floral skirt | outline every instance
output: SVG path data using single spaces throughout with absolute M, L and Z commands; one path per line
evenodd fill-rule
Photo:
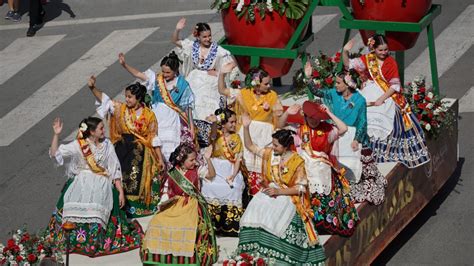
M 123 178 L 122 179 L 124 192 L 127 200 L 125 208 L 128 216 L 132 218 L 142 217 L 152 215 L 155 211 L 160 198 L 159 197 L 160 185 L 158 173 L 155 173 L 153 177 L 148 177 L 143 173 L 144 163 L 147 159 L 145 156 L 150 156 L 150 151 L 146 152 L 147 147 L 135 142 L 135 137 L 130 134 L 123 134 L 123 139 L 115 144 L 115 150 L 121 165 Z M 151 178 L 151 202 L 147 205 L 144 199 L 139 196 L 140 192 L 140 189 L 146 186 L 144 178 Z
M 248 172 L 248 176 L 249 194 L 252 196 L 259 192 L 261 187 L 260 181 L 261 179 L 261 173 L 259 173 L 250 171 Z
M 209 212 L 212 218 L 212 222 L 214 226 L 216 235 L 226 236 L 231 237 L 237 237 L 239 234 L 239 227 L 240 219 L 244 211 L 243 207 L 239 207 L 234 205 L 220 205 L 217 203 L 208 203 Z
M 406 130 L 403 120 L 403 116 L 397 107 L 394 123 L 394 127 L 392 133 L 385 139 L 377 139 L 371 138 L 370 145 L 373 151 L 374 157 L 377 163 L 390 162 L 399 162 L 410 168 L 414 168 L 430 161 L 430 157 L 428 149 L 426 145 L 423 131 L 417 119 L 412 112 L 409 116 L 412 123 L 412 129 Z
M 311 205 L 313 206 L 316 228 L 319 234 L 338 234 L 344 236 L 351 236 L 355 230 L 355 227 L 359 219 L 355 206 L 350 194 L 350 187 L 348 182 L 345 178 L 343 174 L 337 173 L 333 170 L 332 179 L 332 191 L 327 195 L 316 193 L 312 194 L 311 199 Z
M 239 239 L 238 252 L 270 259 L 269 265 L 325 265 L 325 255 L 322 245 L 308 246 L 308 238 L 302 220 L 298 214 L 295 214 L 290 224 L 285 231 L 284 236 L 280 238 L 260 228 L 242 227 L 240 232 Z
M 115 254 L 132 250 L 140 247 L 140 244 L 144 234 L 140 224 L 136 221 L 129 222 L 124 211 L 120 209 L 119 205 L 118 192 L 114 187 L 113 192 L 114 203 L 109 220 L 106 228 L 97 223 L 75 223 L 75 229 L 71 230 L 69 234 L 70 247 L 68 252 L 86 255 L 92 257 Z M 68 180 L 63 190 L 56 206 L 56 210 L 51 217 L 48 228 L 50 234 L 51 240 L 58 249 L 66 251 L 66 240 L 68 236 L 62 227 L 63 196 L 72 182 L 72 180 Z
M 368 148 L 363 148 L 361 152 L 362 169 L 362 173 L 361 180 L 356 184 L 351 184 L 351 195 L 355 201 L 360 203 L 366 201 L 370 202 L 376 205 L 380 204 L 384 201 L 385 193 L 385 189 L 387 185 L 387 181 L 378 169 L 376 164 L 372 155 L 372 151 Z

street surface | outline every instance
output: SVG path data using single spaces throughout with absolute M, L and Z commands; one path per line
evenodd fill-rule
M 129 64 L 143 71 L 150 67 L 158 69 L 160 59 L 175 47 L 169 42 L 179 17 L 187 17 L 187 25 L 181 37 L 188 37 L 196 22 L 210 22 L 215 41 L 223 36 L 220 15 L 209 9 L 210 1 L 180 0 L 122 0 L 110 1 L 50 0 L 45 7 L 47 24 L 32 38 L 26 38 L 28 16 L 24 14 L 22 23 L 17 24 L 1 19 L 0 24 L 0 229 L 0 242 L 5 242 L 10 231 L 26 224 L 32 232 L 46 227 L 65 180 L 63 168 L 55 168 L 48 155 L 48 151 L 52 135 L 51 125 L 54 118 L 60 116 L 64 122 L 62 140 L 72 139 L 77 129 L 79 121 L 94 113 L 94 99 L 86 85 L 88 77 L 93 74 L 97 76 L 97 86 L 113 97 L 122 93 L 125 86 L 134 80 L 118 63 L 118 53 L 123 51 Z M 458 0 L 438 0 L 433 3 L 443 5 L 442 13 L 434 23 L 441 93 L 447 97 L 460 99 L 459 142 L 459 162 L 458 169 L 439 194 L 379 257 L 375 264 L 403 265 L 472 265 L 474 261 L 471 254 L 474 249 L 474 235 L 472 223 L 474 216 L 473 198 L 474 184 L 474 143 L 472 139 L 474 128 L 474 46 L 474 2 Z M 313 19 L 313 31 L 317 32 L 315 40 L 308 51 L 315 54 L 319 49 L 327 54 L 334 54 L 342 43 L 344 31 L 338 28 L 339 9 L 317 7 Z M 430 81 L 426 33 L 422 32 L 417 45 L 406 53 L 406 80 L 410 81 L 416 75 L 425 74 Z M 285 85 L 291 83 L 291 74 L 282 79 Z M 8 11 L 5 3 L 0 9 L 1 16 Z M 295 63 L 292 73 L 301 63 Z

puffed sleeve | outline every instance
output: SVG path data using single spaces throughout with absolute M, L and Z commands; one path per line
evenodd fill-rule
M 359 58 L 357 58 L 349 59 L 349 69 L 354 69 L 360 72 L 366 70 L 366 66 L 360 56 Z
M 120 162 L 117 156 L 113 145 L 110 140 L 106 139 L 106 145 L 108 145 L 108 149 L 107 170 L 108 174 L 109 172 L 110 178 L 111 180 L 122 179 L 122 172 Z
M 223 48 L 220 46 L 218 46 L 217 51 L 217 55 L 219 59 L 219 65 L 216 65 L 215 68 L 217 68 L 219 70 L 225 65 L 226 65 L 235 61 L 234 60 L 232 57 L 231 53 L 227 50 Z
M 184 40 L 180 40 L 180 45 L 181 43 L 182 49 L 181 48 L 180 52 L 187 56 L 191 56 L 193 44 L 194 42 L 188 39 L 182 39 Z
M 114 110 L 114 103 L 107 94 L 103 93 L 102 94 L 102 100 L 100 103 L 97 99 L 95 103 L 96 107 L 96 111 L 100 118 L 104 119 L 107 115 L 108 114 L 113 114 Z
M 155 88 L 156 78 L 156 72 L 155 72 L 150 69 L 149 69 L 144 72 L 144 73 L 147 79 L 145 83 L 144 84 L 145 87 L 146 85 L 147 91 L 150 95 L 153 95 L 153 93 L 152 93 Z
M 70 157 L 75 153 L 79 151 L 78 149 L 78 145 L 77 141 L 72 141 L 72 142 L 65 144 L 63 144 L 59 145 L 58 150 L 57 150 L 55 155 L 53 156 L 52 157 L 50 152 L 50 157 L 55 160 L 56 165 L 61 166 L 64 164 L 64 160 Z

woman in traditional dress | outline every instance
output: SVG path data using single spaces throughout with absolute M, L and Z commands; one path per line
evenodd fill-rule
M 192 112 L 194 104 L 194 96 L 189 84 L 179 72 L 180 61 L 177 55 L 172 52 L 163 58 L 160 64 L 161 68 L 161 73 L 156 73 L 151 69 L 141 72 L 126 63 L 124 54 L 120 53 L 119 58 L 120 63 L 130 74 L 144 82 L 148 92 L 152 95 L 152 109 L 160 125 L 158 137 L 161 143 L 160 147 L 166 162 L 168 162 L 170 154 L 174 151 L 179 144 L 183 142 L 193 143 L 194 135 L 194 128 Z
M 208 203 L 209 208 L 217 234 L 227 236 L 238 236 L 240 218 L 243 213 L 243 195 L 245 187 L 245 181 L 241 171 L 243 146 L 240 137 L 236 132 L 236 114 L 232 111 L 228 109 L 219 109 L 215 111 L 215 116 L 221 129 L 218 132 L 216 142 L 215 140 L 212 156 L 212 163 L 215 169 L 216 176 L 210 180 L 204 179 L 202 186 L 202 193 Z
M 371 52 L 358 58 L 352 59 L 349 58 L 349 52 L 353 46 L 353 41 L 349 41 L 344 47 L 343 56 L 343 61 L 346 68 L 354 68 L 368 78 L 362 87 L 360 92 L 367 102 L 368 134 L 370 138 L 370 144 L 377 162 L 400 162 L 409 168 L 413 168 L 422 165 L 430 160 L 428 149 L 425 144 L 424 133 L 414 113 L 412 113 L 409 105 L 402 94 L 400 81 L 397 64 L 394 58 L 389 55 L 389 49 L 384 35 L 374 35 L 369 41 L 369 48 Z
M 257 146 L 263 147 L 269 145 L 272 141 L 271 135 L 275 129 L 284 126 L 289 114 L 296 114 L 299 110 L 297 105 L 292 106 L 283 113 L 283 108 L 276 92 L 270 88 L 270 83 L 271 79 L 268 73 L 262 69 L 256 68 L 251 69 L 247 75 L 250 79 L 250 86 L 242 89 L 225 88 L 224 75 L 232 70 L 228 67 L 223 67 L 219 79 L 218 86 L 220 94 L 235 99 L 236 103 L 235 109 L 238 119 L 244 114 L 248 114 L 253 122 L 250 127 L 250 133 L 253 140 Z M 253 195 L 259 191 L 260 187 L 259 182 L 261 175 L 261 158 L 252 154 L 249 150 L 244 149 L 244 158 L 245 164 L 249 172 L 249 178 L 250 194 Z M 243 128 L 240 129 L 239 135 L 243 136 Z
M 68 179 L 64 187 L 49 224 L 49 230 L 52 243 L 61 249 L 65 248 L 67 234 L 62 226 L 66 222 L 75 223 L 75 228 L 69 232 L 70 248 L 69 252 L 81 254 L 92 257 L 113 254 L 128 251 L 139 247 L 143 234 L 141 226 L 135 221 L 128 223 L 125 211 L 120 209 L 125 205 L 125 198 L 121 180 L 122 174 L 119 161 L 110 140 L 104 138 L 104 124 L 100 118 L 90 117 L 83 120 L 80 124 L 78 138 L 70 143 L 58 145 L 59 139 L 63 124 L 58 117 L 53 122 L 54 133 L 50 150 L 50 155 L 58 165 L 62 165 L 68 160 L 66 172 Z
M 367 132 L 367 108 L 365 99 L 357 90 L 360 86 L 361 82 L 358 73 L 354 70 L 347 71 L 336 74 L 336 87 L 329 89 L 319 89 L 311 84 L 309 84 L 311 90 L 314 95 L 321 97 L 324 103 L 334 115 L 343 121 L 349 128 L 348 132 L 342 138 L 353 137 L 348 141 L 343 142 L 347 147 L 342 146 L 339 142 L 339 151 L 338 155 L 341 156 L 341 151 L 345 151 L 350 150 L 345 154 L 352 154 L 351 150 L 355 152 L 359 150 L 361 145 L 360 158 L 355 158 L 361 162 L 361 171 L 354 169 L 354 178 L 351 182 L 351 196 L 358 202 L 368 201 L 377 205 L 382 203 L 384 199 L 385 189 L 387 182 L 385 178 L 379 171 L 372 155 L 372 151 L 369 146 L 369 138 Z M 305 73 L 308 78 L 312 72 L 311 64 L 305 65 Z M 356 168 L 360 166 L 356 164 Z
M 196 154 L 194 148 L 185 143 L 181 143 L 171 155 L 170 160 L 173 165 L 167 176 L 168 187 L 166 201 L 161 203 L 157 214 L 151 220 L 143 241 L 141 256 L 144 264 L 164 264 L 211 265 L 217 261 L 218 251 L 211 217 L 207 209 L 207 204 L 200 191 L 199 178 L 212 178 L 215 174 L 210 158 L 212 153 L 212 147 L 207 148 L 204 155 L 207 163 L 207 168 L 197 167 Z
M 96 82 L 96 78 L 92 75 L 87 84 L 96 98 L 97 112 L 102 118 L 110 116 L 109 126 L 110 130 L 109 134 L 120 162 L 122 169 L 124 191 L 127 199 L 126 206 L 127 215 L 133 217 L 141 217 L 153 214 L 159 201 L 159 193 L 160 187 L 159 172 L 164 168 L 162 156 L 160 149 L 161 143 L 157 136 L 158 130 L 157 120 L 152 110 L 146 106 L 144 102 L 146 93 L 146 88 L 138 82 L 125 88 L 125 104 L 112 100 L 104 93 L 95 86 Z
M 306 101 L 303 105 L 303 109 L 305 120 L 305 124 L 301 125 L 298 130 L 298 135 L 301 142 L 297 146 L 298 152 L 305 161 L 305 165 L 309 182 L 309 186 L 317 229 L 319 233 L 339 234 L 345 236 L 350 236 L 354 232 L 356 224 L 359 220 L 355 206 L 350 194 L 350 187 L 343 169 L 339 169 L 337 159 L 333 152 L 334 144 L 339 137 L 347 131 L 347 126 L 337 117 L 325 107 L 314 102 Z M 332 120 L 334 125 L 330 124 L 325 120 Z
M 184 74 L 192 89 L 195 95 L 195 108 L 193 112 L 195 120 L 195 124 L 198 129 L 198 142 L 201 147 L 205 147 L 210 144 L 209 140 L 210 124 L 206 119 L 208 116 L 213 114 L 215 110 L 219 108 L 220 97 L 217 93 L 217 86 L 218 74 L 223 66 L 228 65 L 234 68 L 235 64 L 230 52 L 221 47 L 215 42 L 212 41 L 211 27 L 206 23 L 197 23 L 193 31 L 194 41 L 187 39 L 179 40 L 179 32 L 185 27 L 186 19 L 182 18 L 178 22 L 175 30 L 172 36 L 172 41 L 180 50 L 183 55 L 184 62 L 183 66 Z
M 314 214 L 310 205 L 304 161 L 297 153 L 291 151 L 291 147 L 294 143 L 294 131 L 285 129 L 276 131 L 272 136 L 272 147 L 259 147 L 254 144 L 250 135 L 249 125 L 253 122 L 247 115 L 243 115 L 242 120 L 244 128 L 244 142 L 247 149 L 263 159 L 261 167 L 263 171 L 262 176 L 264 180 L 262 183 L 264 188 L 253 197 L 240 221 L 240 228 L 238 252 L 257 255 L 275 260 L 275 265 L 325 265 L 325 256 L 323 248 L 319 243 L 319 239 L 312 220 Z

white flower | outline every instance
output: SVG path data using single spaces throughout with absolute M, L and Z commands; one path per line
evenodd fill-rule
M 80 125 L 79 131 L 80 130 L 81 132 L 85 132 L 86 131 L 88 127 L 86 123 L 82 122 Z
M 240 0 L 236 8 L 236 11 L 239 12 L 242 10 L 244 4 L 244 0 Z
M 24 245 L 23 244 L 19 244 L 20 251 L 23 250 L 24 250 Z
M 273 11 L 272 0 L 267 0 L 266 4 L 269 11 L 272 12 Z
M 433 105 L 434 104 L 430 103 L 426 106 L 426 108 L 431 109 L 432 109 Z
M 20 238 L 19 234 L 13 234 L 12 238 L 17 242 L 21 239 Z
M 226 0 L 221 0 L 222 3 L 226 3 L 228 1 Z
M 432 92 L 430 92 L 427 94 L 427 98 L 428 97 L 431 99 L 433 99 L 434 96 Z
M 412 91 L 412 95 L 416 95 L 418 92 L 417 91 L 417 87 L 413 87 Z
M 26 266 L 30 266 L 31 265 L 27 262 L 26 262 L 22 265 Z
M 1 243 L 0 244 L 0 250 L 3 250 L 5 246 Z M 1 252 L 0 255 L 2 255 Z
M 431 126 L 428 122 L 425 126 L 425 128 L 428 132 L 431 128 Z

